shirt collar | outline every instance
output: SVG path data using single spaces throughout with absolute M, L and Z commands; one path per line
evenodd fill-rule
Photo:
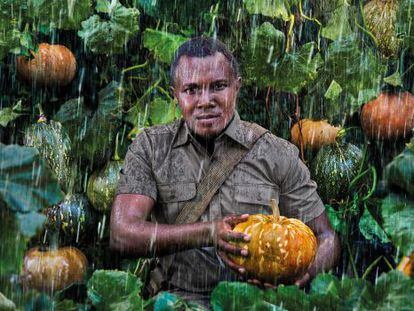
M 225 131 L 218 137 L 215 139 L 221 139 L 221 137 L 226 136 L 237 142 L 247 148 L 251 147 L 251 136 L 246 130 L 242 125 L 242 122 L 239 115 L 237 111 L 235 111 L 234 116 L 227 127 Z M 190 136 L 190 132 L 186 123 L 183 118 L 182 119 L 175 137 L 174 142 L 172 146 L 174 148 L 184 145 L 188 142 Z

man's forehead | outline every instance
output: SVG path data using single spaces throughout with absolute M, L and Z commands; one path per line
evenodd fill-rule
M 177 78 L 183 81 L 193 80 L 213 76 L 218 79 L 221 78 L 225 79 L 229 77 L 232 73 L 231 67 L 229 62 L 226 58 L 222 53 L 217 52 L 213 55 L 204 57 L 190 57 L 185 55 L 180 58 L 176 71 Z

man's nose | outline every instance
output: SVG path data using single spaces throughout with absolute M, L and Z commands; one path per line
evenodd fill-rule
M 214 105 L 214 101 L 212 92 L 207 88 L 203 88 L 199 96 L 198 105 L 199 108 L 204 108 L 209 107 Z

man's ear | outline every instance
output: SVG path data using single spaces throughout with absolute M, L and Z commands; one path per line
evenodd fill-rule
M 237 93 L 240 89 L 242 84 L 242 79 L 239 75 L 239 77 L 237 77 L 236 82 Z

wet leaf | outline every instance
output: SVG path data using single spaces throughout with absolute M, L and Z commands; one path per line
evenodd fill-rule
M 17 104 L 12 107 L 8 107 L 6 108 L 0 109 L 0 125 L 4 127 L 5 127 L 11 122 L 18 118 L 20 116 L 24 114 L 22 110 L 21 102 L 20 100 Z
M 324 96 L 326 98 L 331 100 L 335 100 L 338 99 L 342 91 L 342 88 L 339 83 L 338 83 L 334 80 L 333 79 L 327 90 Z
M 154 55 L 156 59 L 160 61 L 168 64 L 172 62 L 175 52 L 181 44 L 188 40 L 186 37 L 157 30 L 148 28 L 143 32 L 143 43 L 144 47 L 150 50 Z
M 376 238 L 383 243 L 386 243 L 390 241 L 384 231 L 373 217 L 369 211 L 368 209 L 365 209 L 363 214 L 359 222 L 359 227 L 362 234 L 367 240 L 371 240 Z
M 401 0 L 398 4 L 398 8 L 396 22 L 396 34 L 402 39 L 403 43 L 403 47 L 409 48 L 411 50 L 411 54 L 414 50 L 414 27 L 412 23 L 414 16 L 414 0 Z
M 286 21 L 289 20 L 290 9 L 287 5 L 289 1 L 279 0 L 243 0 L 246 10 L 251 14 L 259 14 L 273 18 L 280 18 Z
M 321 36 L 334 41 L 339 39 L 345 36 L 352 34 L 352 30 L 349 23 L 350 13 L 349 11 L 351 6 L 349 5 L 347 1 L 343 0 L 341 4 L 337 6 L 335 10 L 332 13 L 330 18 L 328 22 L 321 30 Z
M 410 195 L 414 195 L 414 150 L 411 149 L 412 143 L 410 143 L 409 147 L 404 150 L 403 152 L 398 155 L 385 167 L 384 174 L 384 178 L 389 184 L 397 187 L 405 191 Z
M 43 208 L 57 203 L 63 198 L 62 193 L 55 179 L 44 161 L 40 159 L 38 151 L 34 148 L 15 145 L 7 145 L 0 144 L 0 197 L 8 206 L 11 210 L 23 212 L 37 211 Z
M 253 30 L 248 42 L 244 48 L 242 57 L 246 79 L 248 83 L 265 87 L 271 85 L 271 74 L 273 70 L 272 64 L 283 55 L 285 46 L 285 37 L 284 33 L 276 29 L 273 25 L 268 22 L 265 22 Z
M 110 270 L 96 270 L 88 282 L 87 286 L 88 288 L 88 297 L 96 308 L 103 310 L 137 310 L 142 308 L 142 304 L 143 302 L 139 294 L 142 287 L 142 282 L 129 272 Z
M 163 124 L 169 123 L 181 117 L 181 111 L 178 105 L 175 101 L 170 101 L 157 97 L 149 105 L 149 117 L 152 125 Z
M 127 42 L 137 35 L 139 28 L 138 20 L 139 12 L 136 8 L 127 8 L 117 2 L 114 8 L 108 8 L 108 15 L 109 19 L 104 19 L 98 15 L 94 15 L 90 17 L 82 22 L 82 29 L 78 31 L 78 35 L 84 40 L 85 44 L 93 53 L 100 54 L 118 54 L 123 52 Z M 100 2 L 99 10 L 103 10 L 102 6 L 102 2 Z
M 381 215 L 383 222 L 383 228 L 393 243 L 399 250 L 399 255 L 408 256 L 414 249 L 414 201 L 405 195 L 390 194 L 381 202 Z
M 403 85 L 402 79 L 400 73 L 397 71 L 391 75 L 384 78 L 384 82 L 385 82 L 395 87 L 400 86 L 402 87 Z
M 16 213 L 17 222 L 19 227 L 19 231 L 24 235 L 30 237 L 34 235 L 40 230 L 43 228 L 43 225 L 46 219 L 46 215 L 35 212 L 30 212 L 28 213 Z

